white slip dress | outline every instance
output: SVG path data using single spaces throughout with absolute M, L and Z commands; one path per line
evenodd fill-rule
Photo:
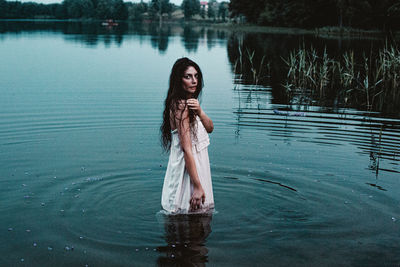
M 193 212 L 190 211 L 190 200 L 193 190 L 193 186 L 191 182 L 190 177 L 185 167 L 184 153 L 181 146 L 177 129 L 171 132 L 172 138 L 169 160 L 164 180 L 161 202 L 162 208 L 168 213 L 174 214 L 187 213 L 203 213 L 211 211 L 214 207 L 214 202 L 210 166 L 208 153 L 209 137 L 207 132 L 198 116 L 196 116 L 197 127 L 195 128 L 197 138 L 192 136 L 192 150 L 199 179 L 205 194 L 205 201 L 201 208 Z

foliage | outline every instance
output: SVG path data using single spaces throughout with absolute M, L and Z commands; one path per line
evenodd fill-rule
M 48 5 L 29 2 L 25 3 L 17 2 L 9 2 L 2 0 L 0 0 L 0 18 L 7 19 L 36 18 L 54 18 L 63 19 L 67 18 L 82 19 L 92 18 L 103 19 L 114 19 L 123 20 L 128 18 L 128 10 L 126 4 L 121 0 L 65 0 L 60 4 L 48 4 Z
M 161 9 L 161 14 L 170 14 L 172 11 L 172 4 L 168 1 L 170 0 L 152 0 L 149 4 L 149 11 L 152 15 L 152 17 L 155 17 L 160 14 L 160 7 Z
M 227 16 L 228 16 L 229 6 L 229 2 L 221 2 L 219 5 L 218 13 L 218 17 L 221 18 L 222 21 L 225 21 Z
M 208 18 L 213 19 L 215 20 L 216 16 L 216 12 L 218 5 L 218 4 L 216 0 L 212 0 L 208 2 L 208 7 L 207 14 Z
M 148 11 L 148 7 L 147 3 L 141 2 L 139 3 L 127 3 L 128 11 L 128 19 L 131 20 L 135 20 L 139 21 L 143 20 L 144 16 L 144 13 Z
M 186 19 L 190 19 L 195 15 L 200 13 L 200 4 L 199 0 L 183 0 L 181 7 L 183 11 L 185 18 Z
M 262 25 L 279 26 L 310 27 L 335 26 L 344 26 L 362 28 L 379 28 L 384 30 L 395 29 L 400 29 L 400 0 L 383 0 L 379 1 L 373 0 L 316 0 L 312 1 L 300 0 L 256 0 L 252 1 L 242 0 L 230 0 L 229 8 L 233 17 L 245 16 L 249 22 Z

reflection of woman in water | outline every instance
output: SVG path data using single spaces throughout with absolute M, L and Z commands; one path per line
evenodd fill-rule
M 208 261 L 208 256 L 209 250 L 206 245 L 206 240 L 211 232 L 211 227 L 212 213 L 203 213 L 201 214 L 190 214 L 168 215 L 163 217 L 164 223 L 165 237 L 166 245 L 158 247 L 158 251 L 162 253 L 157 260 L 157 266 L 204 266 Z
M 207 115 L 199 105 L 198 98 L 203 86 L 203 80 L 202 73 L 198 65 L 194 62 L 187 58 L 181 58 L 176 61 L 170 74 L 169 87 L 163 114 L 163 122 L 161 127 L 162 137 L 162 143 L 165 150 L 170 150 L 170 156 L 164 180 L 161 203 L 164 210 L 171 213 L 179 213 L 204 212 L 213 208 L 214 204 L 208 150 L 209 140 L 208 133 L 213 132 L 213 122 Z

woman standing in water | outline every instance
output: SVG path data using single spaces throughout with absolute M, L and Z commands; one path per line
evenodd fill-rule
M 176 61 L 171 71 L 169 82 L 169 87 L 163 114 L 163 122 L 161 127 L 162 137 L 162 143 L 165 150 L 170 150 L 169 161 L 164 180 L 161 203 L 164 210 L 171 213 L 193 213 L 206 212 L 214 207 L 214 203 L 210 167 L 208 153 L 209 138 L 207 134 L 213 132 L 213 122 L 207 115 L 200 106 L 198 101 L 198 97 L 202 90 L 203 84 L 202 72 L 197 64 L 188 58 L 181 58 Z

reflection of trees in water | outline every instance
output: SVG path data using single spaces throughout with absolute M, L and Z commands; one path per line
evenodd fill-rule
M 225 41 L 227 37 L 227 31 L 222 29 L 216 29 L 211 27 L 197 26 L 190 24 L 181 25 L 164 23 L 161 28 L 158 23 L 145 23 L 141 22 L 133 23 L 119 23 L 119 25 L 114 27 L 103 27 L 100 22 L 63 22 L 29 21 L 15 21 L 11 22 L 0 22 L 0 33 L 5 33 L 10 32 L 20 34 L 18 33 L 39 31 L 46 32 L 57 32 L 65 34 L 64 38 L 69 41 L 80 42 L 88 46 L 96 46 L 100 43 L 104 43 L 106 47 L 110 46 L 113 42 L 121 46 L 125 35 L 133 35 L 140 39 L 147 40 L 150 35 L 150 45 L 161 53 L 165 53 L 168 49 L 169 37 L 174 36 L 181 36 L 182 43 L 187 52 L 196 52 L 201 42 L 204 41 L 209 49 L 213 48 L 220 40 Z
M 208 250 L 206 246 L 206 240 L 211 232 L 211 226 L 212 214 L 197 214 L 185 215 L 167 215 L 163 216 L 164 221 L 165 237 L 166 245 L 158 247 L 158 251 L 165 255 L 158 257 L 157 264 L 160 266 L 205 266 L 208 261 Z
M 46 32 L 63 33 L 65 40 L 82 43 L 88 46 L 96 46 L 100 43 L 104 43 L 106 47 L 113 43 L 114 43 L 120 46 L 123 41 L 123 37 L 126 33 L 128 29 L 128 25 L 125 23 L 120 23 L 117 27 L 107 28 L 103 26 L 98 22 L 95 23 L 91 22 L 57 22 L 35 21 L 9 21 L 0 23 L 0 32 L 5 33 L 10 32 L 19 34 L 25 32 Z
M 182 41 L 186 50 L 189 52 L 196 52 L 198 47 L 200 35 L 200 31 L 195 29 L 194 29 L 192 25 L 185 25 L 183 31 L 182 37 Z
M 168 26 L 160 27 L 152 27 L 150 31 L 149 32 L 151 36 L 151 44 L 153 48 L 158 49 L 160 53 L 165 53 L 168 47 L 169 36 L 171 36 L 171 26 L 167 25 Z

